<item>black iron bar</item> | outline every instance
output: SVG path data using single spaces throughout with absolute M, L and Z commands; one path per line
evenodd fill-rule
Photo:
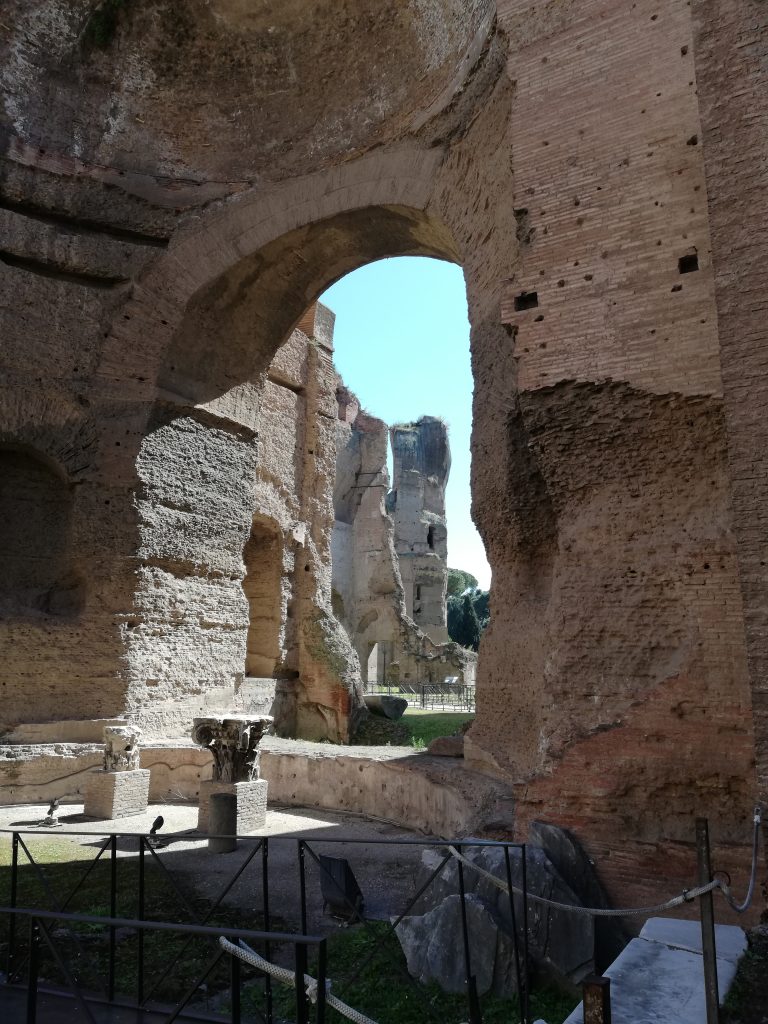
M 35 1024 L 36 1020 L 40 937 L 39 927 L 33 917 L 29 920 L 29 967 L 26 1006 L 26 1024 Z
M 145 846 L 144 837 L 139 835 L 139 863 L 138 886 L 138 919 L 143 920 L 145 916 Z M 139 928 L 137 938 L 137 1000 L 139 1006 L 143 1003 L 144 983 L 144 931 Z
M 304 977 L 307 972 L 307 952 L 306 947 L 298 945 L 295 948 L 295 981 L 297 1024 L 309 1024 L 308 1003 Z
M 0 906 L 0 914 L 13 914 L 27 918 L 32 917 L 40 921 L 67 921 L 105 926 L 114 925 L 120 928 L 128 928 L 179 933 L 197 934 L 216 938 L 220 936 L 241 938 L 258 942 L 268 939 L 274 942 L 285 942 L 310 946 L 316 945 L 322 940 L 317 936 L 273 931 L 269 933 L 259 930 L 228 927 L 209 926 L 102 916 L 48 911 L 24 907 L 11 908 L 6 906 Z
M 269 839 L 265 837 L 262 844 L 262 888 L 263 910 L 263 923 L 265 931 L 269 932 L 271 923 L 269 893 Z M 273 1001 L 271 977 L 267 974 L 265 978 L 266 1016 L 267 1024 L 273 1024 Z M 268 939 L 264 942 L 265 958 L 271 961 L 271 945 Z
M 711 890 L 700 895 L 700 912 L 707 1024 L 719 1024 L 720 1016 L 713 897 Z M 712 880 L 712 872 L 708 822 L 706 818 L 696 818 L 696 837 L 698 880 L 699 885 L 708 885 Z
M 110 916 L 114 918 L 117 914 L 117 836 L 112 836 L 110 842 L 111 849 L 110 854 Z M 115 964 L 116 942 L 116 931 L 113 924 L 109 929 L 109 954 L 108 977 L 108 998 L 110 1002 L 114 1000 L 115 990 Z
M 403 838 L 380 838 L 372 837 L 364 840 L 354 837 L 322 837 L 322 844 L 371 845 L 437 847 L 446 847 L 446 839 L 431 839 L 427 837 L 417 839 Z M 473 840 L 461 839 L 451 839 L 450 844 L 455 847 L 490 847 L 495 848 L 507 846 L 511 849 L 521 849 L 525 844 L 519 842 L 478 839 Z M 177 841 L 206 843 L 211 836 L 191 836 L 188 832 L 163 833 L 163 838 L 166 843 Z M 57 829 L 56 836 L 69 835 L 92 838 L 99 837 L 97 833 Z M 39 830 L 18 830 L 0 828 L 0 834 L 40 835 Z M 140 835 L 136 832 L 101 833 L 102 838 L 115 835 L 119 838 L 137 839 Z M 260 842 L 260 837 L 246 835 L 237 837 L 239 842 L 253 841 Z M 220 838 L 232 838 L 231 834 Z
M 466 905 L 466 895 L 464 878 L 463 865 L 461 861 L 457 861 L 461 915 L 462 934 L 469 1015 L 471 1024 L 482 1024 L 482 1019 L 476 985 L 476 981 L 471 969 L 471 956 Z
M 317 974 L 317 1001 L 316 1024 L 324 1024 L 326 1011 L 327 983 L 327 940 L 323 938 L 318 947 Z
M 514 900 L 513 885 L 509 848 L 505 847 L 504 851 L 505 859 L 505 865 L 512 932 L 514 939 L 514 950 L 517 996 L 521 1017 L 521 1024 L 526 1024 L 523 1019 L 522 988 L 522 982 L 520 960 L 520 938 L 517 924 Z
M 16 907 L 17 903 L 18 868 L 18 849 L 19 839 L 18 834 L 14 831 L 12 839 L 12 859 L 10 889 L 10 903 L 11 907 Z M 15 915 L 12 915 L 9 924 L 9 941 L 7 957 L 7 977 L 9 982 L 12 976 L 14 965 L 13 961 L 15 949 L 15 935 L 16 931 L 15 926 L 16 920 Z
M 530 984 L 529 951 L 528 908 L 527 865 L 527 851 L 526 844 L 521 844 L 521 876 L 522 898 L 523 930 L 523 948 L 524 986 L 522 995 L 523 1019 L 525 1024 L 531 1024 L 530 1011 Z
M 241 962 L 238 956 L 233 955 L 229 958 L 231 962 L 230 985 L 231 1015 L 230 1016 L 231 1024 L 241 1024 L 241 980 L 240 976 L 241 972 L 240 968 Z
M 306 893 L 305 854 L 305 841 L 299 838 L 297 847 L 299 871 L 300 893 L 301 923 L 302 934 L 307 934 L 307 916 Z

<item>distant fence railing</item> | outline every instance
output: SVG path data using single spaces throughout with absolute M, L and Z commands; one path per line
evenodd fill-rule
M 369 683 L 365 692 L 372 693 L 380 693 L 405 698 L 409 706 L 432 710 L 476 712 L 475 686 L 444 681 L 435 683 L 407 683 L 389 684 Z

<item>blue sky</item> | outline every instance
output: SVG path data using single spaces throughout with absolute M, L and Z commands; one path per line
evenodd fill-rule
M 346 384 L 356 393 L 365 409 L 389 424 L 414 420 L 423 415 L 439 415 L 449 423 L 452 465 L 446 496 L 449 566 L 470 571 L 486 589 L 491 582 L 484 547 L 470 517 L 470 448 L 472 381 L 469 352 L 469 327 L 463 274 L 458 266 L 433 259 L 402 257 L 379 261 L 353 271 L 326 291 L 320 300 L 336 313 L 334 341 L 336 365 Z

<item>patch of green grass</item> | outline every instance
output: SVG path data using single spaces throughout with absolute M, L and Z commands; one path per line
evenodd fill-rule
M 417 747 L 421 746 L 426 747 L 432 739 L 442 736 L 453 735 L 465 723 L 473 720 L 474 715 L 466 712 L 427 712 L 416 709 L 408 709 L 400 721 L 406 728 L 411 745 Z
M 424 986 L 408 977 L 405 958 L 393 930 L 385 922 L 374 922 L 342 930 L 330 937 L 328 943 L 328 976 L 332 982 L 332 994 L 380 1024 L 455 1024 L 468 1020 L 468 1004 L 465 996 L 444 993 L 434 982 Z M 539 988 L 531 994 L 532 1020 L 542 1016 L 550 1024 L 561 1024 L 576 1004 L 576 1000 L 550 988 Z M 484 1024 L 510 1024 L 519 1019 L 518 999 L 486 995 L 481 1000 Z M 287 1020 L 295 1019 L 295 994 L 293 989 L 273 983 L 274 1013 Z M 244 995 L 244 1009 L 250 1012 L 264 1008 L 264 997 L 261 985 L 254 985 Z M 327 1010 L 328 1024 L 342 1024 L 346 1020 L 336 1010 Z M 367 965 L 356 978 L 358 968 L 367 961 Z M 310 973 L 316 975 L 315 964 L 310 963 Z

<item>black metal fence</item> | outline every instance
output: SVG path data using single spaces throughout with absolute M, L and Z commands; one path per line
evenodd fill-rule
M 404 698 L 408 702 L 409 706 L 432 710 L 465 712 L 474 713 L 476 708 L 475 699 L 475 686 L 444 681 L 436 683 L 414 683 L 402 682 L 395 685 L 377 684 L 368 688 L 369 693 L 383 693 Z
M 53 985 L 76 1001 L 84 1021 L 96 1021 L 91 1007 L 105 1004 L 161 1014 L 150 1019 L 171 1022 L 194 1011 L 199 1019 L 240 1022 L 246 989 L 248 1018 L 271 1024 L 290 1019 L 300 1024 L 326 1020 L 325 991 L 326 974 L 349 987 L 372 971 L 399 975 L 422 1019 L 437 1024 L 482 1023 L 484 1005 L 475 980 L 477 947 L 473 944 L 466 907 L 464 865 L 454 859 L 445 841 L 287 837 L 240 838 L 234 867 L 217 894 L 202 899 L 189 883 L 189 856 L 211 857 L 220 866 L 221 856 L 207 852 L 207 837 L 189 833 L 165 834 L 160 847 L 152 836 L 122 833 L 104 835 L 56 830 L 56 836 L 69 836 L 94 841 L 94 857 L 70 863 L 67 886 L 50 877 L 52 865 L 41 864 L 34 850 L 36 840 L 51 833 L 12 831 L 7 903 L 0 911 L 6 970 L 0 990 L 0 1018 L 4 990 L 25 991 L 25 1022 L 37 1022 L 38 994 Z M 460 931 L 452 939 L 463 956 L 464 1002 L 457 1007 L 455 1022 L 435 1008 L 427 990 L 409 976 L 396 941 L 383 941 L 420 903 L 451 861 L 456 865 L 461 899 Z M 512 855 L 524 898 L 510 896 L 508 910 L 514 936 L 514 961 L 520 1024 L 530 1024 L 526 854 L 524 844 L 456 840 L 456 848 L 496 847 L 505 865 L 510 894 L 512 890 Z M 408 880 L 400 889 L 399 906 L 369 911 L 362 903 L 374 881 L 362 878 L 362 889 L 346 884 L 337 867 L 346 863 L 349 874 L 358 870 L 355 848 L 387 848 L 390 866 Z M 294 970 L 293 993 L 273 983 L 269 976 L 228 956 L 215 941 L 222 935 L 248 942 L 266 960 Z M 330 931 L 329 904 L 333 913 L 370 935 L 370 942 L 350 961 L 335 959 L 323 933 Z M 232 926 L 229 900 L 236 885 L 244 886 L 245 899 L 254 927 Z M 318 979 L 318 1000 L 311 1006 L 302 979 L 307 971 Z M 165 920 L 151 919 L 160 889 L 172 903 L 163 905 Z M 183 844 L 186 869 L 175 870 L 176 844 Z M 420 855 L 424 848 L 434 848 L 433 867 L 423 867 Z M 213 1010 L 202 1004 L 202 991 L 215 994 Z M 273 868 L 269 857 L 280 843 L 280 863 Z M 82 865 L 77 879 L 71 877 L 77 863 Z M 397 1024 L 385 1016 L 379 1024 Z

